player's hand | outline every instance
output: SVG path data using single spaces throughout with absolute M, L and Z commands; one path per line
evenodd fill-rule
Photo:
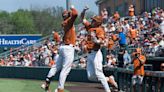
M 84 10 L 88 10 L 89 8 L 87 4 L 84 9 Z
M 74 9 L 75 8 L 74 5 L 71 5 L 70 9 Z

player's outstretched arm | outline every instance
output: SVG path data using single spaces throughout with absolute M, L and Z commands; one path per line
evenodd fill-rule
M 85 18 L 86 11 L 89 10 L 88 6 L 85 6 L 85 7 L 81 13 L 80 18 L 81 16 L 81 21 L 82 23 Z

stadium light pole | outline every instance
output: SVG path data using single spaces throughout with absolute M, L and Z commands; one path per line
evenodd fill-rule
M 66 9 L 69 10 L 70 9 L 71 1 L 72 0 L 66 0 Z

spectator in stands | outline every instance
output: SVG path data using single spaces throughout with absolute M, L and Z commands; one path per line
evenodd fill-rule
M 3 58 L 1 59 L 0 60 L 0 66 L 5 66 L 5 62 Z
M 7 62 L 7 66 L 14 66 L 14 56 L 11 54 Z
M 163 35 L 164 35 L 164 16 L 162 17 L 161 18 L 160 28 Z
M 113 23 L 109 24 L 108 25 L 108 31 L 106 31 L 110 33 L 115 31 L 116 29 Z
M 132 21 L 134 21 L 135 15 L 135 10 L 133 5 L 130 5 L 129 8 L 129 15 Z
M 120 47 L 123 48 L 127 47 L 126 46 L 126 36 L 123 32 L 123 31 L 122 27 L 120 27 L 116 30 L 119 32 L 118 36 L 119 34 L 119 39 L 118 37 Z
M 123 24 L 124 33 L 127 34 L 130 28 L 130 26 L 128 22 L 129 21 L 124 19 L 123 23 L 124 25 Z
M 107 67 L 115 67 L 116 65 L 116 58 L 113 58 L 115 57 L 111 54 L 109 55 L 107 55 Z
M 56 32 L 55 28 L 52 32 L 53 34 L 53 38 L 57 45 L 58 44 L 60 43 L 60 35 Z
M 131 25 L 130 28 L 129 32 L 130 36 L 130 38 L 131 42 L 136 41 L 137 36 L 138 34 L 137 30 L 136 30 L 134 25 Z
M 24 66 L 26 67 L 31 66 L 32 62 L 30 56 L 27 52 L 25 52 L 24 57 Z
M 52 58 L 54 62 L 54 64 L 57 60 L 59 56 L 58 51 L 58 47 L 56 46 L 54 46 L 52 50 Z
M 83 57 L 82 57 L 79 62 L 78 67 L 79 68 L 86 68 L 86 59 Z
M 154 56 L 157 56 L 159 49 L 159 45 L 156 39 L 154 39 L 156 38 L 152 39 L 152 51 Z
M 118 58 L 117 56 L 118 62 L 118 67 L 123 67 L 124 65 L 124 61 L 123 63 L 124 59 L 123 61 L 124 50 L 125 49 L 121 48 L 118 53 Z
M 161 38 L 160 42 L 159 40 L 159 45 L 163 47 L 161 48 L 164 48 L 164 34 Z
M 164 63 L 161 63 L 160 69 L 162 70 L 160 71 L 164 71 Z
M 20 58 L 19 55 L 20 54 L 16 55 L 15 56 L 14 66 L 22 66 L 22 62 L 20 62 Z
M 47 46 L 43 46 L 43 50 L 44 48 L 43 53 L 44 64 L 47 66 L 48 66 L 50 58 L 49 60 L 50 56 L 51 58 L 51 53 Z
M 120 15 L 119 15 L 118 11 L 116 11 L 113 16 L 115 22 L 116 21 L 120 19 Z
M 129 65 L 130 63 L 131 65 L 131 57 L 128 52 L 129 51 L 125 50 L 123 56 L 123 60 L 124 66 L 126 69 Z
M 114 50 L 114 46 L 115 44 L 111 36 L 109 36 L 108 45 L 108 52 L 111 54 L 113 54 Z
M 103 24 L 106 24 L 108 21 L 108 12 L 105 7 L 101 12 L 101 15 L 103 19 Z
M 142 54 L 142 52 L 141 48 L 137 48 L 133 54 L 132 53 L 133 58 L 134 72 L 132 79 L 133 91 L 134 92 L 136 92 L 136 84 L 139 84 L 140 86 L 140 92 L 142 92 L 142 83 L 145 72 L 144 69 L 144 65 L 146 61 L 146 57 Z

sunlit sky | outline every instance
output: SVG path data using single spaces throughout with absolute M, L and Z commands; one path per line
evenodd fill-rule
M 66 8 L 66 0 L 0 0 L 0 10 L 6 10 L 4 11 L 12 12 L 17 10 L 21 8 L 22 9 L 30 9 L 31 7 L 44 8 L 56 6 L 61 6 L 65 8 Z M 82 10 L 86 4 L 87 5 L 88 5 L 91 11 L 96 12 L 94 13 L 98 13 L 98 8 L 95 3 L 96 0 L 71 0 L 71 3 L 79 10 L 77 11 L 82 11 Z

